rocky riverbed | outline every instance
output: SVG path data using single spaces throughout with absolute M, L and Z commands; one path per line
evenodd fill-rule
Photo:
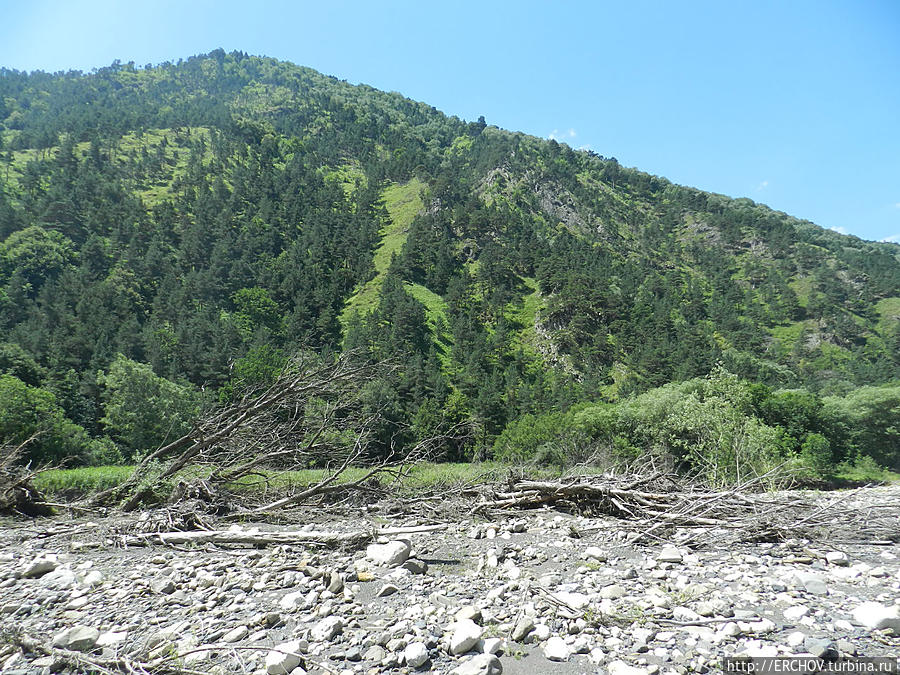
M 356 550 L 332 551 L 313 546 L 123 546 L 120 522 L 111 517 L 2 522 L 0 544 L 0 672 L 14 674 L 89 670 L 93 663 L 116 669 L 152 663 L 160 670 L 214 673 L 369 673 L 398 672 L 659 675 L 717 670 L 723 656 L 834 655 L 900 656 L 900 544 L 893 541 L 834 542 L 797 540 L 716 546 L 714 541 L 689 548 L 674 538 L 632 545 L 616 519 L 582 517 L 545 509 L 451 522 L 442 530 L 387 539 Z M 244 531 L 323 529 L 339 533 L 383 524 L 357 517 L 330 518 L 318 512 L 315 523 L 277 527 L 269 524 L 231 526 Z M 896 512 L 900 529 L 900 486 L 869 488 L 854 495 L 880 514 Z M 399 519 L 391 526 L 422 525 L 422 521 Z

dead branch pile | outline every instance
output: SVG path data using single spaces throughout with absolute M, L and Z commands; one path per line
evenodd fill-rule
M 0 446 L 0 514 L 20 514 L 33 517 L 51 515 L 53 510 L 44 500 L 42 496 L 34 486 L 33 481 L 38 472 L 20 464 L 26 446 L 36 438 L 32 437 L 20 444 Z
M 302 352 L 289 362 L 275 382 L 263 391 L 250 392 L 240 401 L 213 411 L 199 422 L 188 434 L 148 455 L 124 484 L 91 497 L 90 504 L 119 503 L 126 512 L 144 504 L 164 502 L 175 503 L 186 499 L 213 505 L 204 511 L 220 514 L 231 509 L 228 491 L 239 481 L 262 481 L 268 486 L 278 472 L 324 466 L 329 469 L 328 476 L 318 483 L 260 506 L 251 513 L 260 513 L 300 503 L 316 495 L 337 494 L 354 488 L 362 492 L 377 475 L 396 473 L 397 457 L 370 457 L 371 440 L 381 414 L 362 405 L 364 388 L 386 365 L 360 360 L 351 352 L 329 362 Z M 338 477 L 353 465 L 371 467 L 359 480 L 339 485 Z M 435 438 L 405 454 L 405 462 L 423 458 L 441 441 Z M 172 484 L 186 469 L 197 472 L 206 466 L 201 477 Z
M 616 518 L 618 529 L 629 531 L 628 542 L 666 540 L 695 545 L 741 541 L 785 541 L 793 539 L 826 539 L 832 541 L 895 541 L 900 539 L 896 526 L 900 505 L 891 510 L 879 510 L 874 507 L 849 503 L 849 493 L 843 493 L 830 500 L 814 499 L 809 494 L 786 491 L 776 492 L 759 492 L 759 479 L 725 490 L 708 490 L 667 475 L 656 474 L 652 476 L 577 476 L 556 481 L 511 480 L 505 488 L 485 490 L 471 512 L 485 514 L 501 510 L 532 508 L 544 506 L 596 516 L 604 515 Z

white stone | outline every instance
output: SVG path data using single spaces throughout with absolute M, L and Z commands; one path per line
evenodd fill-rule
M 800 631 L 795 631 L 788 635 L 787 640 L 787 644 L 792 647 L 796 647 L 802 645 L 806 638 L 806 634 Z
M 512 639 L 517 642 L 523 642 L 529 634 L 534 630 L 535 626 L 533 620 L 525 614 L 524 616 L 519 617 L 513 627 L 511 634 Z
M 390 567 L 396 567 L 403 564 L 409 557 L 411 552 L 411 548 L 408 542 L 401 540 L 397 540 L 382 544 L 372 544 L 367 547 L 366 554 L 367 558 L 378 565 Z
M 685 622 L 692 622 L 700 620 L 701 616 L 696 612 L 687 607 L 679 606 L 672 609 L 674 620 Z
M 595 546 L 591 546 L 584 550 L 584 556 L 595 560 L 598 562 L 604 562 L 607 560 L 607 556 L 603 549 L 599 547 Z
M 546 658 L 552 661 L 567 661 L 571 653 L 569 647 L 561 637 L 557 636 L 553 636 L 547 640 L 543 647 L 543 652 Z
M 759 640 L 749 640 L 743 645 L 743 649 L 736 653 L 739 655 L 744 655 L 752 657 L 774 657 L 778 655 L 778 648 L 776 645 L 765 643 Z
M 342 632 L 344 624 L 342 618 L 331 616 L 319 621 L 310 631 L 310 635 L 311 639 L 317 642 L 329 641 Z
M 470 620 L 476 622 L 480 621 L 482 616 L 482 610 L 472 605 L 467 605 L 458 610 L 455 616 L 455 620 L 458 621 Z
M 827 595 L 828 591 L 827 586 L 824 579 L 816 574 L 805 572 L 798 572 L 795 576 L 795 580 L 799 585 L 803 586 L 806 591 L 815 595 Z
M 480 652 L 487 654 L 496 654 L 505 649 L 505 640 L 502 638 L 494 637 L 480 640 L 478 647 Z
M 405 663 L 412 668 L 418 668 L 425 664 L 429 658 L 428 648 L 422 642 L 412 642 L 406 646 L 403 652 Z
M 249 630 L 247 626 L 239 626 L 224 634 L 221 639 L 223 642 L 230 643 L 239 642 L 249 635 Z
M 839 551 L 833 551 L 826 553 L 825 558 L 828 563 L 838 566 L 849 566 L 849 559 L 846 553 Z
M 400 590 L 396 585 L 392 584 L 386 584 L 382 586 L 376 594 L 376 597 L 386 597 L 396 593 Z
M 40 578 L 40 583 L 45 587 L 56 590 L 62 590 L 74 587 L 77 583 L 77 578 L 75 572 L 67 567 L 59 567 L 50 572 L 43 574 Z
M 718 632 L 718 633 L 724 637 L 736 637 L 742 634 L 742 630 L 741 629 L 736 622 L 731 621 L 722 626 Z
M 799 619 L 807 614 L 809 610 L 806 606 L 796 605 L 787 608 L 783 611 L 783 615 L 786 620 L 793 621 L 799 620 Z
M 897 606 L 889 607 L 876 602 L 865 602 L 853 609 L 852 614 L 855 622 L 871 630 L 883 630 L 888 629 L 892 630 L 896 633 L 900 633 L 900 611 Z
M 606 586 L 601 589 L 599 593 L 601 598 L 606 599 L 617 599 L 623 597 L 626 593 L 625 589 L 620 585 L 616 584 L 611 584 L 613 585 Z
M 269 675 L 285 675 L 288 673 L 295 675 L 305 675 L 305 671 L 302 669 L 297 670 L 301 663 L 301 659 L 299 653 L 300 645 L 300 641 L 296 640 L 276 645 L 273 649 L 269 651 L 266 657 L 265 662 L 266 673 Z
M 463 620 L 452 623 L 448 628 L 451 632 L 449 644 L 449 650 L 452 655 L 459 655 L 467 652 L 477 645 L 482 635 L 482 628 L 470 620 Z
M 35 578 L 40 577 L 56 569 L 58 565 L 58 561 L 53 557 L 38 556 L 22 571 L 22 576 L 26 578 Z
M 128 635 L 128 631 L 108 631 L 100 634 L 96 643 L 96 647 L 105 647 L 114 646 L 120 644 L 126 640 Z
M 590 642 L 588 638 L 584 636 L 579 636 L 572 642 L 571 649 L 572 653 L 577 654 L 587 654 L 590 650 Z
M 608 664 L 606 668 L 609 675 L 647 675 L 647 670 L 643 668 L 633 666 L 620 660 L 616 660 Z
M 533 634 L 536 641 L 540 642 L 545 640 L 549 638 L 551 633 L 551 629 L 545 624 L 537 624 L 534 628 Z
M 500 675 L 502 672 L 502 665 L 499 659 L 495 655 L 489 654 L 479 654 L 462 663 L 451 671 L 451 675 Z
M 767 618 L 762 618 L 757 621 L 749 622 L 749 627 L 752 632 L 758 634 L 765 634 L 773 632 L 777 629 L 777 625 L 774 622 Z
M 76 651 L 87 651 L 93 648 L 96 644 L 100 636 L 100 632 L 94 628 L 86 626 L 75 626 L 55 636 L 53 640 L 53 646 Z
M 294 591 L 282 597 L 279 603 L 280 609 L 287 611 L 294 609 L 304 604 L 304 597 L 305 593 L 302 591 Z
M 657 557 L 657 561 L 661 562 L 676 563 L 682 562 L 683 558 L 682 552 L 678 549 L 669 545 L 665 545 L 660 553 Z
M 589 602 L 588 596 L 582 593 L 562 591 L 554 594 L 555 598 L 575 610 L 580 610 L 587 606 Z

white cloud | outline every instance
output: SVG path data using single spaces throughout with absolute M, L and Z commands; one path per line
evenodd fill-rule
M 769 181 L 767 180 L 763 180 L 763 181 L 759 183 L 756 189 L 757 191 L 761 191 L 768 187 L 769 183 Z
M 900 202 L 899 202 L 894 205 L 895 208 L 900 209 Z
M 573 128 L 569 128 L 569 129 L 565 131 L 561 131 L 558 129 L 554 129 L 548 136 L 549 139 L 558 141 L 562 140 L 575 138 L 577 136 L 577 132 Z
M 900 243 L 900 234 L 894 234 L 896 235 L 889 236 L 882 239 L 881 240 L 882 242 L 889 243 Z
M 834 226 L 828 229 L 844 235 L 848 234 L 848 232 L 846 228 L 839 226 Z

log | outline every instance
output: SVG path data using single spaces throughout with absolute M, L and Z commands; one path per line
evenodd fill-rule
M 307 545 L 322 546 L 327 548 L 360 547 L 375 539 L 374 531 L 358 531 L 346 533 L 322 532 L 254 532 L 223 530 L 215 531 L 165 532 L 123 536 L 121 540 L 125 546 L 138 546 L 152 544 L 176 546 L 190 544 L 201 545 L 205 544 L 222 545 L 234 544 L 258 546 L 281 545 Z
M 257 546 L 280 545 L 305 545 L 322 546 L 328 548 L 359 548 L 380 536 L 395 536 L 431 532 L 446 528 L 444 524 L 413 526 L 352 531 L 343 533 L 335 532 L 294 531 L 269 532 L 224 530 L 179 531 L 129 535 L 122 538 L 121 542 L 127 546 L 141 546 L 150 544 L 167 545 L 205 544 L 222 545 L 232 544 Z

